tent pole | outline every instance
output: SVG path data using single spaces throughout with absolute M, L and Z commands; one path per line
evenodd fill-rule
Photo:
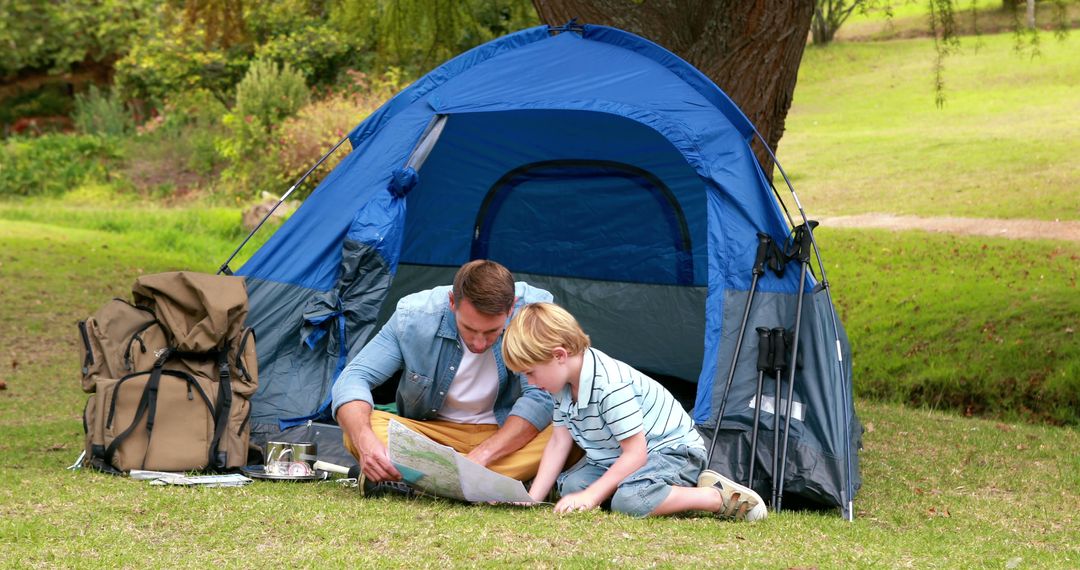
M 343 144 L 350 137 L 347 135 L 340 140 L 297 180 L 269 211 L 264 216 L 222 265 L 218 269 L 217 274 L 221 274 L 232 275 L 229 265 L 236 256 L 265 222 L 274 212 L 306 179 L 317 168 Z
M 841 507 L 843 517 L 849 521 L 854 521 L 853 494 L 853 468 L 850 443 L 853 403 L 850 398 L 854 386 L 845 386 L 843 392 L 845 411 L 843 440 L 845 463 L 845 472 L 844 491 L 846 495 L 841 499 L 844 503 Z M 841 383 L 845 382 L 845 365 L 839 335 L 838 318 L 819 248 L 811 228 L 808 234 L 821 272 L 821 287 L 825 291 L 830 309 L 830 318 L 836 345 L 836 363 Z M 757 129 L 753 127 L 756 135 L 780 172 L 795 201 L 804 224 L 809 221 L 791 182 L 775 154 L 765 139 Z
M 808 233 L 817 222 L 811 221 L 795 229 L 792 238 L 792 251 L 784 253 L 790 258 L 799 260 L 801 267 L 798 298 L 796 304 L 796 311 L 792 344 L 788 361 L 788 370 L 787 403 L 785 416 L 782 452 L 779 459 L 778 468 L 779 474 L 775 479 L 773 508 L 776 512 L 780 512 L 784 485 L 784 478 L 786 463 L 786 457 L 790 431 L 790 422 L 793 411 L 794 384 L 798 358 L 798 352 L 806 274 L 810 261 L 810 255 L 808 245 Z M 781 397 L 778 392 L 777 398 Z

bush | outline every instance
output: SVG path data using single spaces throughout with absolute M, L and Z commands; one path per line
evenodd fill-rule
M 285 182 L 286 178 L 280 164 L 270 151 L 269 138 L 276 126 L 307 103 L 310 96 L 302 74 L 287 64 L 280 67 L 272 61 L 255 60 L 237 87 L 236 104 L 232 112 L 224 116 L 223 123 L 230 133 L 218 142 L 217 149 L 228 162 L 221 180 L 231 188 L 228 193 L 238 197 L 255 195 L 262 191 L 276 192 Z
M 274 61 L 259 59 L 252 62 L 247 72 L 236 88 L 236 105 L 233 113 L 247 121 L 251 119 L 259 122 L 267 128 L 271 128 L 285 118 L 292 115 L 309 101 L 309 93 L 303 74 L 293 68 L 288 62 L 279 67 Z
M 120 147 L 116 139 L 94 135 L 79 135 L 47 134 L 36 138 L 9 138 L 0 149 L 0 197 L 39 196 L 59 196 L 83 184 L 104 182 L 108 180 L 110 170 L 120 157 Z
M 378 80 L 373 82 L 364 73 L 353 71 L 347 72 L 350 82 L 347 88 L 306 106 L 294 116 L 283 122 L 273 140 L 276 155 L 285 179 L 289 185 L 296 181 L 324 154 L 328 151 L 357 125 L 400 89 L 402 82 L 399 70 L 391 69 Z M 304 184 L 295 191 L 293 198 L 302 199 L 308 195 L 348 152 L 348 148 L 341 148 L 305 180 Z
M 121 99 L 110 93 L 102 93 L 95 85 L 91 85 L 87 92 L 75 96 L 73 120 L 76 128 L 81 132 L 87 134 L 98 134 L 110 136 L 119 136 L 129 133 L 133 128 L 134 124 L 130 113 L 125 107 Z

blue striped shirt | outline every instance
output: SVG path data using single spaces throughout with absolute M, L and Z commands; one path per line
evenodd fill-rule
M 704 449 L 704 443 L 688 414 L 668 391 L 657 382 L 626 364 L 612 358 L 593 347 L 584 352 L 578 388 L 578 401 L 574 401 L 569 384 L 555 398 L 553 425 L 567 427 L 575 442 L 585 451 L 587 459 L 594 464 L 610 467 L 621 454 L 620 441 L 641 432 L 645 434 L 648 452 L 682 445 Z

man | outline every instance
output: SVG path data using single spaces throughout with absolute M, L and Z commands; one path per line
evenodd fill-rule
M 333 412 L 344 433 L 345 446 L 358 460 L 366 479 L 375 482 L 401 480 L 401 475 L 387 456 L 388 422 L 393 419 L 495 471 L 523 481 L 534 477 L 544 448 L 551 433 L 552 401 L 550 396 L 507 371 L 501 355 L 502 333 L 516 306 L 553 299 L 549 292 L 515 281 L 509 271 L 499 263 L 477 259 L 459 268 L 452 287 L 438 287 L 403 297 L 387 323 L 342 372 L 333 389 Z M 404 370 L 396 394 L 399 417 L 373 409 L 372 391 L 400 370 Z

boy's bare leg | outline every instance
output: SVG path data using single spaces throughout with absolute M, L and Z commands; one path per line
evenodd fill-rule
M 691 511 L 717 512 L 722 508 L 723 502 L 720 494 L 710 487 L 687 487 L 673 486 L 668 496 L 650 515 L 659 516 Z

